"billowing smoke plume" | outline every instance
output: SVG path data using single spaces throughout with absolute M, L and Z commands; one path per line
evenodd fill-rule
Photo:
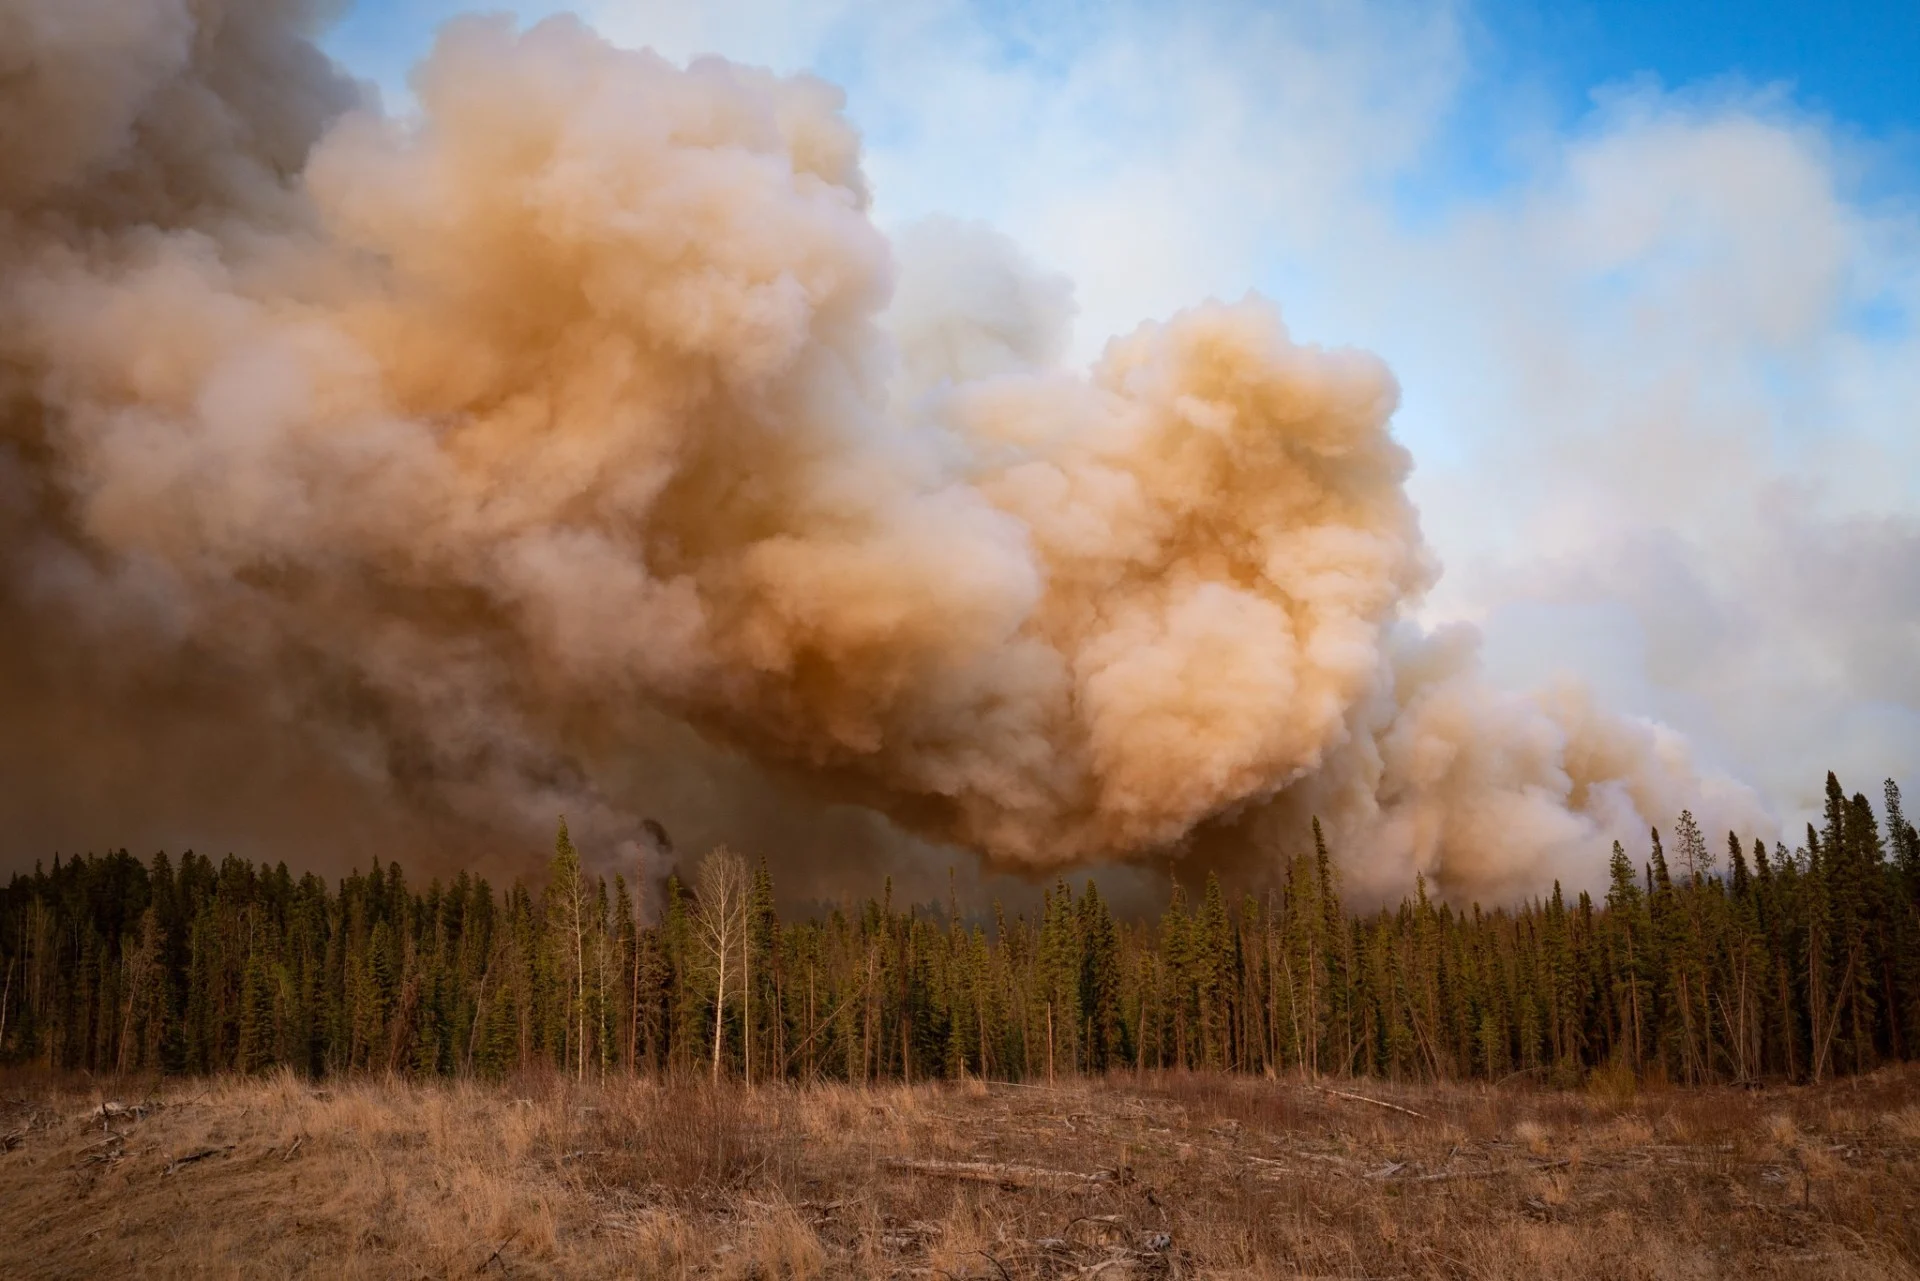
M 1702 797 L 1682 749 L 1655 729 L 1598 714 L 1573 695 L 1518 700 L 1477 682 L 1470 637 L 1418 635 L 1401 616 L 1436 574 L 1402 487 L 1410 461 L 1388 432 L 1397 388 L 1375 358 L 1296 345 L 1267 303 L 1209 304 L 1114 340 L 1089 372 L 1059 368 L 1072 298 L 984 228 L 933 223 L 890 246 L 869 221 L 857 139 L 831 86 L 704 60 L 688 68 L 607 45 L 572 20 L 455 22 L 417 74 L 418 118 L 393 120 L 366 106 L 308 42 L 315 7 L 296 0 L 5 0 L 0 17 L 0 501 L 9 671 L 63 671 L 151 690 L 319 745 L 334 767 L 441 809 L 536 830 L 557 810 L 612 841 L 640 825 L 604 780 L 693 728 L 698 735 L 1005 866 L 1037 870 L 1224 842 L 1257 851 L 1296 839 L 1310 813 L 1332 823 L 1362 884 L 1398 888 L 1417 867 L 1455 894 L 1521 889 Z

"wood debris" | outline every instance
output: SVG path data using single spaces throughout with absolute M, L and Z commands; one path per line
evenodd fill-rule
M 1088 1185 L 1117 1182 L 1121 1176 L 1114 1169 L 1086 1173 L 1012 1163 L 896 1158 L 885 1158 L 880 1163 L 883 1168 L 926 1176 L 992 1184 L 1003 1187 L 1024 1187 L 1063 1183 Z

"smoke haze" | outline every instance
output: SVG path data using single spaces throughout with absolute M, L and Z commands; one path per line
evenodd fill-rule
M 3 804 L 29 839 L 129 842 L 123 826 L 270 843 L 269 856 L 329 850 L 502 866 L 540 843 L 558 810 L 603 859 L 652 860 L 639 820 L 665 809 L 683 849 L 710 836 L 813 869 L 813 890 L 847 868 L 939 863 L 951 845 L 1019 874 L 1191 854 L 1255 873 L 1322 816 L 1361 894 L 1397 894 L 1421 871 L 1446 895 L 1491 898 L 1596 875 L 1606 845 L 1692 806 L 1710 827 L 1766 825 L 1744 788 L 1698 775 L 1672 733 L 1600 710 L 1576 687 L 1515 696 L 1484 682 L 1470 631 L 1423 632 L 1409 619 L 1438 572 L 1404 488 L 1412 462 L 1389 431 L 1398 388 L 1375 357 L 1299 344 L 1266 300 L 1203 304 L 1113 339 L 1086 370 L 1065 364 L 1074 293 L 983 225 L 932 219 L 888 242 L 872 223 L 858 140 L 831 85 L 705 59 L 686 66 L 609 45 L 575 20 L 458 19 L 414 77 L 418 115 L 387 117 L 312 46 L 324 7 L 296 2 L 7 0 L 0 22 L 0 688 L 9 697 Z

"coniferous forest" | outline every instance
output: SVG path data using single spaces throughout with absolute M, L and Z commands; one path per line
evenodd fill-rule
M 543 887 L 497 888 L 463 873 L 447 884 L 411 885 L 397 864 L 329 883 L 233 858 L 84 856 L 15 877 L 0 894 L 0 1061 L 97 1072 L 364 1071 L 490 1076 L 537 1066 L 583 1075 L 633 1072 L 861 1082 L 970 1075 L 1018 1079 L 1147 1067 L 1439 1079 L 1578 1081 L 1595 1069 L 1684 1083 L 1818 1080 L 1920 1055 L 1920 840 L 1889 781 L 1881 811 L 1828 776 L 1824 820 L 1796 849 L 1710 840 L 1687 813 L 1637 855 L 1614 844 L 1607 892 L 1461 910 L 1418 893 L 1392 910 L 1349 914 L 1320 828 L 1273 892 L 1232 901 L 1212 879 L 1192 897 L 1177 886 L 1158 921 L 1116 921 L 1096 889 L 1056 884 L 1035 916 L 967 923 L 953 908 L 894 907 L 890 894 L 813 920 L 781 921 L 768 870 L 718 850 L 689 884 L 668 880 L 656 923 L 642 924 L 627 882 L 587 876 L 562 823 Z

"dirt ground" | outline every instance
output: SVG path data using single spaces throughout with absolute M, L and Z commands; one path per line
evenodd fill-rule
M 137 1083 L 0 1077 L 0 1276 L 693 1277 L 932 1277 L 1002 1281 L 1033 1277 L 1515 1278 L 1920 1277 L 1920 1071 L 1900 1070 L 1816 1088 L 1602 1093 L 1169 1076 L 1078 1081 L 1050 1088 L 961 1081 L 867 1090 L 519 1079 L 499 1085 L 369 1080 L 312 1084 L 287 1076 Z

